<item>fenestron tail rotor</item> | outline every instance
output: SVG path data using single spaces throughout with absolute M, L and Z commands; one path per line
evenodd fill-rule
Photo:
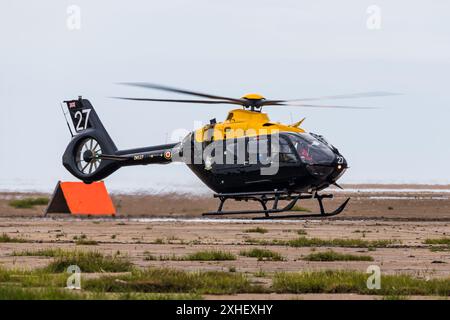
M 76 151 L 75 161 L 76 161 L 77 168 L 79 172 L 86 175 L 90 175 L 96 172 L 100 165 L 102 160 L 100 157 L 102 154 L 102 149 L 98 141 L 93 138 L 87 138 L 80 142 Z
M 260 111 L 262 107 L 269 106 L 292 106 L 309 108 L 330 109 L 378 109 L 375 107 L 369 107 L 334 105 L 323 105 L 309 104 L 308 101 L 314 101 L 340 99 L 350 99 L 376 97 L 399 95 L 396 93 L 380 91 L 368 92 L 363 92 L 351 94 L 334 95 L 318 97 L 282 100 L 269 100 L 258 94 L 250 94 L 246 95 L 241 98 L 233 98 L 211 94 L 204 93 L 162 85 L 149 83 L 133 82 L 120 83 L 122 84 L 132 86 L 181 94 L 205 98 L 207 99 L 170 99 L 148 98 L 126 97 L 113 97 L 118 99 L 138 101 L 155 102 L 193 103 L 196 104 L 225 104 L 240 105 L 247 109 L 254 111 Z

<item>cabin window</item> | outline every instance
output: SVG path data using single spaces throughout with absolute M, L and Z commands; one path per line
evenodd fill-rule
M 297 159 L 294 152 L 291 147 L 289 143 L 285 138 L 281 137 L 280 138 L 280 142 L 279 146 L 280 150 L 279 153 L 279 160 L 280 162 L 289 163 L 293 163 L 297 162 Z
M 227 164 L 236 164 L 238 163 L 237 150 L 237 146 L 236 142 L 231 142 L 227 140 L 225 140 L 225 149 L 224 156 L 225 154 L 224 163 Z
M 253 137 L 248 138 L 247 146 L 246 161 L 248 163 L 253 164 L 257 163 L 262 165 L 266 165 L 270 163 L 272 158 L 272 155 L 270 151 L 271 147 L 270 145 L 271 139 L 267 136 L 259 136 Z

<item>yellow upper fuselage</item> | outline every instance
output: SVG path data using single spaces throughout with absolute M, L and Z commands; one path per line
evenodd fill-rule
M 209 124 L 195 131 L 195 140 L 199 142 L 215 140 L 221 140 L 235 138 L 247 137 L 272 134 L 282 132 L 291 132 L 304 133 L 305 131 L 297 126 L 301 125 L 301 121 L 291 125 L 287 125 L 271 122 L 266 113 L 241 109 L 230 110 L 227 118 L 224 122 L 220 122 L 213 125 Z

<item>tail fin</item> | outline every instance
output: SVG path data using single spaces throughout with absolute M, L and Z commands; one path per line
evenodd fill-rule
M 71 124 L 69 124 L 69 128 L 71 132 L 72 136 L 83 133 L 88 130 L 95 130 L 103 135 L 104 140 L 110 147 L 116 151 L 117 149 L 113 141 L 107 132 L 89 100 L 83 99 L 80 95 L 77 100 L 73 100 L 65 101 L 71 120 Z
M 71 122 L 68 124 L 73 138 L 67 147 L 63 157 L 63 164 L 73 175 L 87 183 L 100 180 L 111 174 L 119 168 L 116 162 L 99 158 L 98 156 L 104 154 L 109 154 L 113 155 L 117 152 L 117 148 L 113 141 L 104 127 L 101 121 L 89 100 L 80 97 L 76 100 L 63 101 L 67 107 Z

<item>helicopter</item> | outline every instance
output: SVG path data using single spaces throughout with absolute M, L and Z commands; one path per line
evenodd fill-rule
M 186 164 L 201 181 L 214 191 L 214 198 L 218 198 L 220 202 L 217 210 L 202 214 L 206 216 L 241 215 L 249 214 L 257 216 L 252 219 L 268 219 L 328 217 L 337 215 L 344 211 L 350 199 L 348 198 L 332 212 L 324 210 L 323 199 L 333 198 L 333 194 L 320 192 L 332 185 L 340 187 L 337 181 L 349 167 L 347 161 L 335 146 L 330 143 L 321 135 L 308 132 L 301 128 L 304 119 L 289 125 L 271 121 L 266 113 L 261 112 L 263 107 L 295 106 L 309 108 L 374 109 L 351 106 L 309 104 L 312 100 L 344 99 L 393 95 L 388 92 L 369 92 L 346 95 L 340 95 L 288 100 L 272 100 L 255 93 L 245 95 L 241 98 L 233 98 L 149 83 L 122 83 L 131 86 L 192 96 L 196 99 L 170 99 L 119 97 L 113 97 L 119 99 L 146 102 L 206 104 L 211 105 L 226 104 L 240 107 L 230 111 L 223 123 L 211 118 L 209 124 L 191 132 L 180 142 L 123 150 L 119 150 L 106 130 L 90 101 L 79 96 L 78 99 L 64 101 L 63 110 L 72 138 L 63 154 L 62 161 L 65 168 L 73 175 L 87 184 L 104 179 L 120 168 L 128 166 L 182 162 Z M 226 200 L 247 201 L 255 201 L 261 205 L 261 209 L 228 211 L 223 209 Z M 298 200 L 314 199 L 318 201 L 320 213 L 311 213 L 292 211 Z M 280 201 L 287 201 L 286 205 L 280 207 Z M 69 113 L 71 121 L 66 118 Z

